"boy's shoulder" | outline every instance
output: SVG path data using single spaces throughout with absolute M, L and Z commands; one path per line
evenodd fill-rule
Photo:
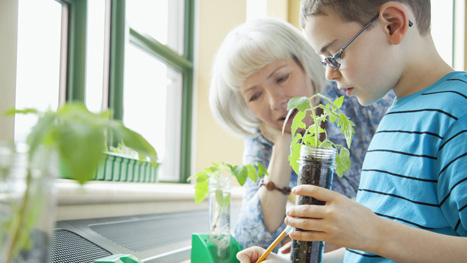
M 466 114 L 467 110 L 467 72 L 462 72 L 459 71 L 455 72 L 451 72 L 429 87 L 421 91 L 419 95 L 413 102 L 413 106 L 418 107 L 421 109 L 430 109 L 450 115 L 456 119 Z
M 418 92 L 396 100 L 396 101 L 390 111 L 412 111 L 416 109 L 430 109 L 438 111 L 449 112 L 452 114 L 459 116 L 465 114 L 467 111 L 467 72 L 455 71 L 457 72 L 450 72 L 430 86 Z
M 456 94 L 463 98 L 467 99 L 467 72 L 461 71 L 456 71 L 447 74 L 439 81 L 434 85 L 426 90 L 425 94 L 430 93 L 438 93 L 440 94 L 445 93 L 449 93 Z
M 445 78 L 447 82 L 451 82 L 454 85 L 458 85 L 460 86 L 467 85 L 467 72 L 463 71 L 457 71 L 449 73 L 445 76 Z

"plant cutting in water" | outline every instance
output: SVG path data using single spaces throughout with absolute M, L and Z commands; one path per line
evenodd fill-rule
M 264 175 L 268 174 L 266 169 L 263 165 L 259 163 L 243 165 L 237 166 L 224 162 L 220 164 L 214 163 L 210 167 L 206 168 L 202 171 L 197 173 L 189 178 L 188 181 L 195 180 L 196 178 L 195 191 L 195 202 L 199 203 L 204 200 L 206 196 L 210 193 L 210 187 L 212 194 L 214 191 L 215 200 L 210 199 L 210 202 L 216 202 L 215 206 L 210 206 L 210 212 L 214 218 L 211 217 L 210 228 L 210 239 L 219 249 L 228 247 L 230 240 L 230 229 L 224 229 L 226 224 L 230 225 L 230 193 L 227 194 L 223 192 L 223 184 L 227 181 L 230 183 L 232 176 L 236 178 L 239 183 L 242 187 L 248 178 L 255 182 Z
M 292 140 L 289 158 L 290 165 L 298 175 L 298 160 L 300 156 L 300 149 L 301 145 L 305 145 L 319 147 L 331 147 L 337 149 L 336 162 L 336 172 L 338 176 L 342 177 L 344 172 L 350 169 L 350 165 L 349 150 L 344 146 L 333 142 L 328 139 L 326 131 L 321 126 L 322 123 L 328 120 L 333 123 L 337 121 L 337 127 L 341 127 L 341 133 L 345 136 L 347 147 L 350 148 L 354 131 L 353 127 L 355 125 L 340 109 L 345 98 L 342 96 L 333 101 L 318 93 L 310 97 L 295 97 L 290 100 L 287 107 L 289 111 L 283 126 L 283 133 L 288 120 L 292 115 L 296 113 L 293 119 L 291 130 Z M 325 105 L 312 105 L 317 98 L 325 100 L 329 104 Z M 309 126 L 303 121 L 308 113 L 313 120 L 313 124 Z M 321 134 L 325 135 L 322 141 L 319 139 Z M 322 110 L 321 114 L 318 113 L 318 109 Z
M 236 178 L 241 187 L 249 177 L 254 183 L 255 182 L 264 175 L 268 175 L 267 170 L 261 163 L 255 163 L 256 167 L 252 164 L 243 165 L 237 166 L 224 162 L 220 164 L 212 163 L 212 166 L 206 168 L 202 171 L 195 174 L 188 178 L 188 182 L 196 179 L 195 190 L 195 202 L 200 203 L 208 195 L 209 191 L 209 177 L 219 177 L 223 174 L 231 175 Z M 231 200 L 225 200 L 215 198 L 219 204 L 227 203 Z M 220 196 L 221 192 L 217 192 L 215 196 Z
M 51 149 L 58 153 L 61 171 L 67 174 L 69 178 L 73 179 L 82 184 L 92 179 L 94 174 L 104 157 L 104 153 L 107 149 L 107 140 L 110 135 L 115 139 L 137 152 L 140 160 L 148 160 L 152 165 L 157 166 L 157 154 L 153 147 L 139 134 L 125 127 L 120 121 L 110 119 L 110 111 L 105 111 L 98 114 L 92 113 L 81 103 L 67 103 L 56 111 L 40 112 L 34 109 L 17 110 L 13 109 L 6 112 L 7 115 L 22 114 L 33 114 L 38 117 L 38 121 L 31 131 L 27 138 L 27 143 L 29 147 L 28 156 L 28 163 L 32 162 L 37 153 L 45 149 Z M 2 225 L 2 232 L 9 236 L 10 241 L 7 250 L 6 263 L 10 262 L 22 251 L 28 250 L 31 246 L 29 234 L 41 211 L 34 210 L 36 200 L 40 199 L 30 198 L 30 183 L 32 175 L 29 164 L 26 179 L 26 187 L 22 201 L 18 207 L 10 207 L 15 215 Z M 5 240 L 7 236 L 0 236 L 0 241 Z

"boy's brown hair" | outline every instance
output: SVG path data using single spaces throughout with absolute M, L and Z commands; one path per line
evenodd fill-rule
M 363 25 L 367 24 L 378 12 L 381 6 L 388 2 L 391 2 L 391 0 L 301 0 L 300 21 L 301 28 L 304 28 L 305 22 L 308 17 L 312 15 L 327 15 L 322 8 L 327 8 L 331 9 L 344 21 L 349 21 L 347 22 L 355 21 Z M 408 5 L 412 10 L 415 16 L 415 23 L 421 35 L 425 35 L 430 31 L 431 17 L 431 7 L 430 0 L 392 0 L 394 2 L 399 2 Z

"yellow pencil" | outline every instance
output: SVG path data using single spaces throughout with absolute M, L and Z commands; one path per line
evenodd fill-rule
M 287 235 L 292 229 L 292 227 L 288 226 L 286 228 L 274 241 L 267 249 L 264 253 L 256 262 L 257 263 L 259 263 L 263 261 L 280 242 L 283 238 L 287 236 Z

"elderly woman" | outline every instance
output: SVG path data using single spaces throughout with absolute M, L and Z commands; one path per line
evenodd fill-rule
M 217 121 L 229 131 L 244 138 L 244 151 L 243 160 L 244 164 L 259 162 L 268 168 L 269 175 L 256 183 L 248 179 L 244 186 L 245 190 L 240 217 L 234 231 L 235 239 L 245 248 L 254 245 L 266 247 L 278 236 L 285 227 L 284 220 L 289 193 L 289 187 L 294 187 L 297 183 L 297 174 L 293 172 L 288 162 L 288 157 L 291 140 L 291 120 L 286 124 L 285 135 L 281 132 L 287 113 L 287 103 L 291 98 L 299 96 L 310 96 L 316 93 L 320 93 L 332 99 L 342 96 L 344 92 L 337 89 L 335 83 L 325 81 L 324 70 L 319 58 L 300 31 L 289 24 L 275 19 L 260 19 L 245 23 L 233 29 L 224 40 L 216 55 L 212 70 L 212 79 L 210 93 L 210 104 L 211 110 Z M 343 177 L 335 177 L 332 184 L 332 189 L 351 198 L 356 195 L 362 163 L 367 147 L 382 117 L 393 101 L 393 95 L 388 95 L 382 100 L 368 107 L 361 106 L 354 98 L 345 98 L 342 109 L 356 125 L 354 138 L 350 150 L 351 170 L 345 173 Z M 336 143 L 345 145 L 344 137 L 334 123 L 326 123 L 328 138 Z

